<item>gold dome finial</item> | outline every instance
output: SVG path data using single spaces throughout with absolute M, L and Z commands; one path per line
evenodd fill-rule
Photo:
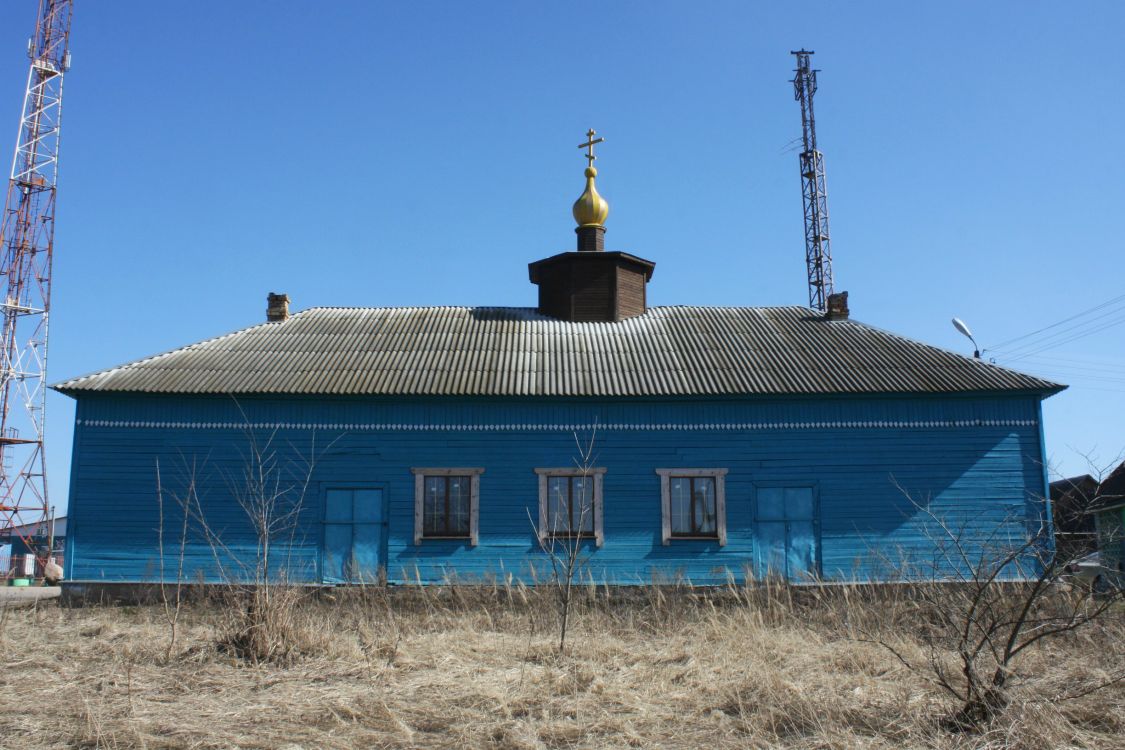
M 577 147 L 588 150 L 585 157 L 588 161 L 588 165 L 585 171 L 586 180 L 586 187 L 584 192 L 574 204 L 572 211 L 574 217 L 580 227 L 594 226 L 599 227 L 603 226 L 609 212 L 608 203 L 598 193 L 595 186 L 595 179 L 597 172 L 592 163 L 597 159 L 594 153 L 594 145 L 604 142 L 604 138 L 594 138 L 596 132 L 591 128 L 587 134 L 587 141 Z

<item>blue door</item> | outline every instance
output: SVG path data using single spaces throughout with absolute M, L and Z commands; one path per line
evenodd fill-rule
M 325 500 L 324 531 L 321 565 L 321 578 L 324 583 L 378 583 L 385 562 L 384 555 L 386 531 L 383 490 L 371 488 L 331 488 L 326 491 Z
M 758 487 L 755 528 L 756 552 L 756 570 L 759 577 L 771 577 L 794 581 L 808 581 L 816 578 L 819 573 L 817 562 L 817 529 L 813 487 Z

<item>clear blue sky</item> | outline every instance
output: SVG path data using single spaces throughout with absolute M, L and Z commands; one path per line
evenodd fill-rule
M 656 260 L 651 304 L 776 305 L 806 302 L 797 153 L 800 114 L 791 93 L 791 48 L 812 48 L 821 74 L 817 106 L 820 144 L 826 155 L 837 288 L 850 291 L 853 318 L 944 347 L 971 352 L 949 319 L 963 317 L 986 348 L 1122 295 L 1125 147 L 1120 136 L 1125 106 L 1125 4 L 1118 2 L 777 3 L 717 2 L 493 3 L 77 0 L 65 98 L 50 361 L 52 382 L 152 354 L 262 321 L 267 291 L 289 292 L 297 309 L 318 305 L 535 305 L 526 263 L 574 245 L 570 205 L 582 189 L 579 143 L 590 126 L 602 133 L 599 187 L 611 205 L 606 246 Z M 1073 386 L 1045 404 L 1047 449 L 1059 473 L 1085 472 L 1082 452 L 1108 463 L 1125 444 L 1125 302 L 1118 301 L 1060 339 L 1062 344 L 1020 360 L 1001 349 L 986 355 Z M 9 0 L 0 5 L 0 146 L 5 166 L 14 142 L 36 0 Z M 71 399 L 52 393 L 49 404 L 49 472 L 54 503 L 65 505 L 73 414 Z

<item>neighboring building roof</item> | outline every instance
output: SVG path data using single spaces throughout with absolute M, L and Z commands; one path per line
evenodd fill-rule
M 1092 536 L 1096 534 L 1095 522 L 1090 510 L 1097 495 L 1098 481 L 1088 474 L 1052 481 L 1049 486 L 1056 535 L 1076 534 Z
M 1088 474 L 1061 479 L 1050 482 L 1049 486 L 1051 494 L 1052 501 L 1055 501 L 1065 493 L 1076 491 L 1084 493 L 1089 493 L 1096 489 L 1098 482 L 1095 478 Z
M 829 320 L 805 307 L 737 308 L 676 306 L 651 308 L 642 315 L 619 322 L 575 323 L 556 320 L 526 308 L 311 308 L 280 322 L 266 323 L 118 367 L 55 384 L 64 393 L 121 392 L 196 394 L 300 394 L 550 396 L 615 396 L 947 393 L 1013 390 L 1054 394 L 1064 386 L 933 347 L 851 320 Z
M 0 529 L 0 537 L 21 536 L 47 536 L 50 532 L 50 525 L 48 521 L 40 521 L 33 523 L 26 523 Z M 66 536 L 67 520 L 67 515 L 54 518 L 54 532 L 56 537 Z
M 1090 512 L 1099 512 L 1116 508 L 1125 507 L 1125 461 L 1098 485 L 1097 497 Z

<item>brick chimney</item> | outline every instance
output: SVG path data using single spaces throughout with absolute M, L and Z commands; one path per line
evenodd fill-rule
M 270 292 L 267 297 L 267 309 L 266 314 L 268 322 L 281 322 L 286 320 L 290 317 L 288 308 L 290 300 L 288 294 L 278 294 Z
M 842 291 L 844 292 L 834 293 L 827 296 L 827 309 L 825 315 L 826 320 L 848 320 L 850 312 L 848 306 L 848 291 Z

